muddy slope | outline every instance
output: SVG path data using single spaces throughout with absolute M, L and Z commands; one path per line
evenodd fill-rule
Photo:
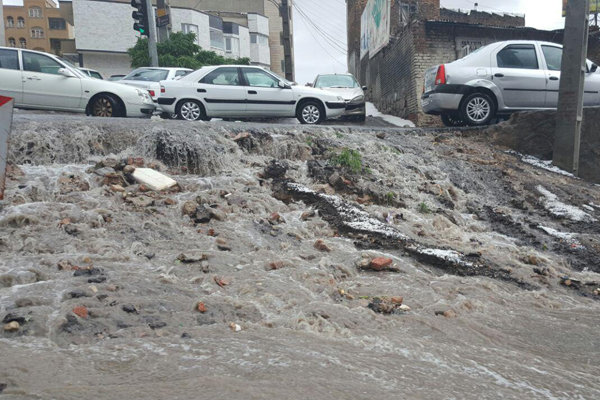
M 191 124 L 175 121 L 107 121 L 74 117 L 48 121 L 19 117 L 13 139 L 7 199 L 0 207 L 0 350 L 0 390 L 11 398 L 69 399 L 164 398 L 293 399 L 452 398 L 477 399 L 514 398 L 597 398 L 600 394 L 597 341 L 600 305 L 600 187 L 542 169 L 488 144 L 486 136 L 415 130 L 281 127 L 255 124 Z M 142 165 L 163 171 L 177 180 L 180 186 L 162 194 L 149 191 L 131 180 L 130 169 Z

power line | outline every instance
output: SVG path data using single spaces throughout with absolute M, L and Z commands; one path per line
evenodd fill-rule
M 313 38 L 315 41 L 332 60 L 344 67 L 346 67 L 346 65 L 339 61 L 338 58 L 334 56 L 328 51 L 326 47 L 321 44 L 314 32 L 310 29 L 308 29 L 309 33 Z M 300 12 L 300 15 L 305 23 L 308 23 L 307 18 L 303 15 Z
M 293 3 L 294 7 L 303 18 L 326 42 L 333 49 L 339 52 L 344 55 L 347 53 L 345 46 L 345 44 L 334 38 L 326 32 L 321 29 L 296 3 Z

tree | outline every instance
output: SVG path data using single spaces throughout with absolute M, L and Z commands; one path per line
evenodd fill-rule
M 250 65 L 250 58 L 245 58 L 231 59 L 223 57 L 212 51 L 204 50 L 196 44 L 196 38 L 194 33 L 186 33 L 178 32 L 172 33 L 167 41 L 161 43 L 157 43 L 157 49 L 159 60 L 159 66 L 164 67 L 180 67 L 194 69 L 198 69 L 203 66 L 228 64 L 239 65 Z M 148 54 L 148 43 L 147 39 L 138 38 L 136 45 L 128 50 L 131 60 L 131 67 L 136 68 L 150 66 L 150 58 Z

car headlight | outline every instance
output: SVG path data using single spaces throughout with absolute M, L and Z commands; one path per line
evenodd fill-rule
M 349 102 L 352 104 L 357 104 L 362 103 L 366 100 L 365 99 L 364 95 L 360 95 L 355 97 Z
M 152 99 L 148 93 L 147 91 L 136 89 L 138 95 L 142 100 L 145 103 L 153 103 Z

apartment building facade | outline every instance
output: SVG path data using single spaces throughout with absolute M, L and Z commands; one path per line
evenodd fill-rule
M 251 45 L 260 42 L 268 41 L 270 57 L 269 68 L 274 72 L 282 76 L 294 77 L 293 21 L 293 0 L 169 0 L 171 7 L 183 7 L 197 10 L 220 16 L 224 21 L 240 23 L 243 18 L 249 19 L 250 14 L 259 15 L 268 18 L 269 31 L 267 36 L 262 35 L 251 36 Z M 285 21 L 282 14 L 282 4 L 287 4 L 287 14 L 289 18 L 289 36 L 286 36 L 284 27 Z M 287 54 L 284 44 L 288 40 L 290 44 Z M 287 64 L 289 71 L 285 71 Z
M 6 46 L 5 37 L 4 15 L 3 10 L 3 0 L 0 0 L 0 46 Z
M 58 7 L 52 0 L 23 0 L 23 6 L 7 5 L 2 6 L 3 16 L 2 20 L 4 27 L 3 31 L 6 45 L 12 47 L 27 48 L 62 55 L 63 51 L 70 50 L 70 44 L 73 40 L 74 30 L 72 25 L 62 16 Z

